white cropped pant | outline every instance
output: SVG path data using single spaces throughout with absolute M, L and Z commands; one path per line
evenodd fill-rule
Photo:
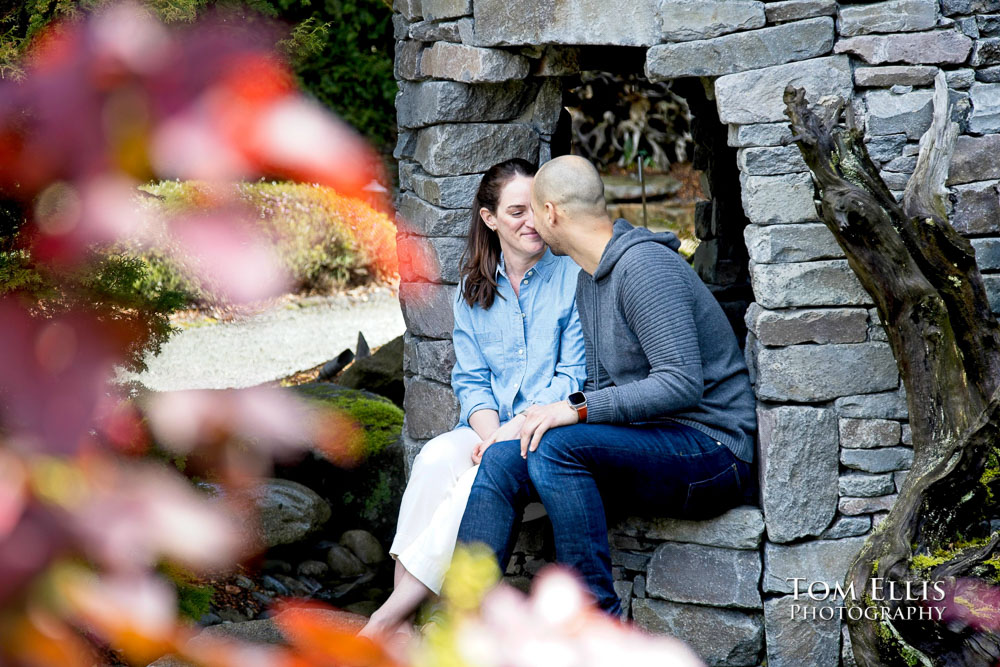
M 396 534 L 389 551 L 391 556 L 399 560 L 408 571 L 436 594 L 439 594 L 445 573 L 450 565 L 455 547 L 459 528 L 478 469 L 471 459 L 472 450 L 481 439 L 470 427 L 459 427 L 427 441 L 415 459 L 410 478 L 402 498 Z

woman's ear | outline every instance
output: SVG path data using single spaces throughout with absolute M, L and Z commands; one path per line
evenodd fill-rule
M 479 215 L 488 228 L 494 231 L 496 230 L 496 223 L 495 216 L 490 212 L 488 208 L 482 207 L 479 211 Z

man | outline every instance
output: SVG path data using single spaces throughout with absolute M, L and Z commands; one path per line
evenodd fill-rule
M 584 390 L 555 403 L 527 408 L 520 441 L 495 442 L 484 454 L 459 533 L 459 541 L 487 543 L 505 568 L 523 506 L 537 494 L 551 518 L 559 561 L 575 568 L 588 584 L 599 605 L 610 613 L 620 613 L 620 602 L 613 588 L 603 497 L 642 513 L 695 518 L 711 517 L 754 496 L 750 471 L 756 427 L 755 406 L 746 366 L 730 324 L 712 294 L 676 250 L 681 245 L 673 233 L 654 233 L 608 217 L 601 178 L 590 162 L 575 156 L 560 156 L 538 170 L 532 189 L 533 225 L 555 254 L 568 254 L 580 267 L 576 296 L 584 336 L 588 369 Z

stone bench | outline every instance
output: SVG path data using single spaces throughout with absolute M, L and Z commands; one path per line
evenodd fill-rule
M 762 570 L 761 546 L 765 527 L 761 509 L 750 506 L 739 506 L 713 519 L 697 520 L 627 517 L 614 524 L 609 531 L 615 587 L 622 600 L 623 615 L 652 632 L 673 635 L 685 641 L 710 665 L 752 666 L 761 664 L 764 647 L 764 619 L 760 589 Z M 555 558 L 548 521 L 527 520 L 538 513 L 528 512 L 507 573 L 508 582 L 525 589 L 530 577 Z

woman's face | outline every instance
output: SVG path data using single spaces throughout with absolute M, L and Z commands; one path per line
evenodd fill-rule
M 498 202 L 496 215 L 491 214 L 485 207 L 480 210 L 480 214 L 485 222 L 498 233 L 502 250 L 507 257 L 515 253 L 523 256 L 530 257 L 542 254 L 547 246 L 534 228 L 532 211 L 530 206 L 532 177 L 520 175 L 515 175 L 502 189 Z

